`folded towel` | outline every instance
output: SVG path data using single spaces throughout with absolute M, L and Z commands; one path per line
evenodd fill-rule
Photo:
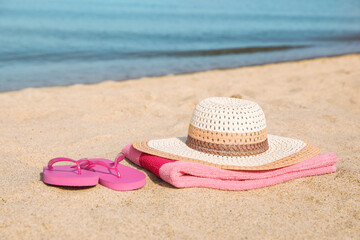
M 149 170 L 165 181 L 178 188 L 197 187 L 202 187 L 225 190 L 247 190 L 265 187 L 281 183 L 293 179 L 310 176 L 318 175 L 335 172 L 337 168 L 333 165 L 339 160 L 335 153 L 323 153 L 302 162 L 289 166 L 277 169 L 260 171 L 227 170 L 196 163 L 172 160 L 156 156 L 143 153 L 133 148 L 132 144 L 128 144 L 122 151 L 127 158 L 136 164 Z

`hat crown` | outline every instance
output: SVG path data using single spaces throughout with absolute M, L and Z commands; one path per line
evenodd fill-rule
M 203 100 L 195 107 L 190 124 L 198 128 L 211 131 L 233 133 L 250 133 L 266 129 L 266 121 L 264 112 L 257 103 L 247 100 L 223 97 L 214 97 L 212 98 L 208 98 Z
M 196 106 L 192 116 L 189 128 L 188 136 L 186 144 L 191 148 L 200 151 L 212 154 L 231 156 L 247 156 L 262 153 L 268 149 L 265 114 L 259 105 L 251 101 L 233 98 L 218 97 L 204 99 Z

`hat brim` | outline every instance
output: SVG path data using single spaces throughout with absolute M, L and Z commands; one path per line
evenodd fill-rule
M 268 139 L 269 149 L 266 151 L 260 154 L 249 156 L 223 156 L 205 153 L 192 149 L 186 145 L 186 137 L 178 138 L 173 138 L 153 140 L 142 142 L 134 142 L 133 147 L 142 152 L 170 159 L 192 162 L 209 165 L 224 169 L 239 170 L 267 170 L 279 168 L 291 165 L 305 160 L 320 154 L 320 149 L 310 144 L 300 140 L 272 135 L 268 135 Z

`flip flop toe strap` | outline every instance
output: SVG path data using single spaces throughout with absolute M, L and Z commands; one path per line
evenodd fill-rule
M 114 162 L 109 164 L 105 162 L 104 161 L 104 160 L 109 161 L 108 159 L 99 158 L 89 159 L 83 158 L 85 159 L 76 160 L 78 161 L 68 158 L 61 157 L 52 159 L 48 162 L 48 168 L 49 170 L 53 170 L 53 166 L 55 163 L 62 162 L 72 162 L 76 164 L 76 166 L 72 166 L 77 168 L 78 174 L 79 175 L 81 175 L 81 169 L 95 165 L 99 165 L 109 169 L 115 171 L 118 178 L 122 177 L 117 167 L 120 161 L 124 160 L 124 155 L 121 153 L 116 157 Z
M 50 160 L 48 163 L 48 168 L 49 170 L 53 170 L 53 166 L 55 163 L 62 162 L 72 162 L 76 164 L 77 165 L 73 167 L 76 167 L 78 172 L 78 175 L 81 175 L 81 166 L 82 166 L 84 162 L 88 162 L 88 160 L 86 159 L 81 159 L 77 161 L 69 158 L 59 157 L 60 158 L 55 158 Z
M 104 160 L 109 161 L 108 159 L 99 158 L 87 159 L 88 161 L 87 167 L 91 167 L 95 165 L 99 165 L 111 170 L 113 170 L 115 171 L 118 178 L 122 177 L 121 176 L 120 172 L 117 167 L 119 162 L 123 160 L 124 160 L 124 155 L 121 153 L 117 155 L 114 162 L 109 164 L 109 163 L 104 162 Z

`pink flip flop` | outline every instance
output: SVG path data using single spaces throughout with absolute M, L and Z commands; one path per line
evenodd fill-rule
M 77 161 L 67 158 L 55 158 L 50 160 L 47 166 L 43 168 L 43 181 L 48 184 L 52 185 L 81 187 L 82 186 L 94 186 L 98 184 L 99 180 L 99 176 L 97 173 L 80 168 L 84 163 L 89 164 L 87 159 L 81 159 Z M 76 166 L 73 165 L 55 166 L 52 165 L 58 162 L 63 162 L 66 161 L 76 163 Z
M 140 188 L 144 186 L 146 182 L 146 175 L 142 172 L 138 170 L 120 164 L 118 163 L 124 159 L 124 155 L 121 153 L 116 157 L 114 162 L 107 159 L 98 158 L 90 159 L 86 159 L 89 161 L 83 164 L 87 165 L 85 169 L 94 171 L 99 177 L 99 183 L 104 186 L 111 189 L 121 191 L 134 190 Z

